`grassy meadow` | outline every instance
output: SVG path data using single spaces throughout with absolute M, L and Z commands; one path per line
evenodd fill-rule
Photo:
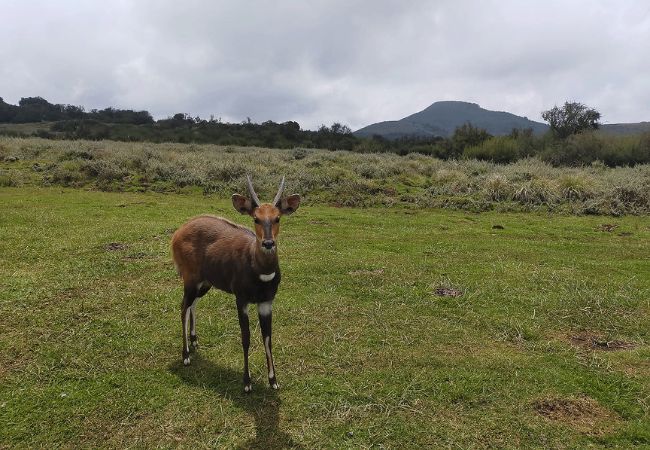
M 406 448 L 626 448 L 650 446 L 650 224 L 647 213 L 649 167 L 555 169 L 533 160 L 504 167 L 475 161 L 445 162 L 421 156 L 368 155 L 308 150 L 275 150 L 94 142 L 64 142 L 0 139 L 0 281 L 0 448 L 41 447 Z M 287 172 L 288 191 L 304 193 L 305 201 L 297 213 L 283 220 L 279 244 L 283 278 L 274 308 L 274 353 L 280 391 L 267 386 L 264 352 L 256 319 L 252 320 L 251 367 L 253 394 L 244 395 L 241 383 L 242 357 L 234 299 L 214 290 L 199 302 L 197 330 L 201 344 L 189 367 L 182 366 L 179 307 L 183 289 L 170 260 L 169 241 L 175 228 L 194 215 L 211 212 L 250 226 L 250 218 L 235 213 L 228 196 L 243 191 L 242 175 L 253 168 L 261 198 L 270 198 L 275 192 L 279 173 Z M 550 201 L 521 202 L 514 194 L 525 184 L 547 183 Z M 489 181 L 501 177 L 509 195 L 489 196 Z M 585 209 L 596 203 L 621 208 L 605 216 Z M 567 190 L 565 177 L 580 178 L 584 190 Z M 104 179 L 109 167 L 122 175 Z
M 474 160 L 445 161 L 414 153 L 404 156 L 389 153 L 371 154 L 298 148 L 290 150 L 211 145 L 132 143 L 104 141 L 60 141 L 0 137 L 0 186 L 59 186 L 88 188 L 105 191 L 144 191 L 212 194 L 225 199 L 241 187 L 246 173 L 253 173 L 255 186 L 272 191 L 283 174 L 287 176 L 288 188 L 304 194 L 307 203 L 341 206 L 393 206 L 443 208 L 471 211 L 544 211 L 573 214 L 621 215 L 650 213 L 650 165 L 610 168 L 601 163 L 577 168 L 551 166 L 533 157 L 506 165 Z

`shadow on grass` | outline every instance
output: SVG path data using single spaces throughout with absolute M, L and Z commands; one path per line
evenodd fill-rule
M 229 400 L 252 416 L 255 422 L 256 436 L 239 447 L 243 449 L 266 449 L 303 448 L 300 444 L 294 442 L 290 436 L 279 429 L 279 412 L 282 403 L 277 391 L 269 388 L 268 385 L 256 384 L 252 393 L 248 394 L 243 392 L 242 373 L 226 367 L 221 366 L 201 357 L 200 353 L 194 353 L 191 366 L 185 368 L 180 360 L 170 365 L 170 371 L 176 375 L 183 381 L 188 384 L 212 390 L 218 395 Z

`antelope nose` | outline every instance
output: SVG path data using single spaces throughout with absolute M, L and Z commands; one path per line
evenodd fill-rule
M 275 244 L 274 240 L 268 240 L 266 239 L 262 241 L 262 243 L 263 247 L 267 249 L 272 249 L 275 245 Z

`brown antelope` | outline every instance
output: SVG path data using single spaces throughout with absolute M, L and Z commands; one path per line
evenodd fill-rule
M 205 215 L 191 219 L 174 233 L 171 244 L 173 259 L 184 285 L 184 294 L 181 306 L 181 316 L 183 340 L 182 359 L 185 365 L 190 365 L 190 349 L 188 343 L 188 328 L 192 347 L 198 348 L 195 310 L 197 301 L 213 287 L 235 295 L 244 357 L 244 368 L 243 379 L 245 392 L 250 392 L 252 388 L 248 366 L 248 356 L 250 340 L 248 309 L 250 303 L 256 304 L 266 356 L 269 382 L 273 390 L 278 388 L 272 354 L 272 304 L 281 279 L 276 243 L 281 215 L 291 215 L 300 205 L 300 196 L 296 194 L 283 198 L 284 178 L 272 203 L 261 203 L 253 188 L 251 178 L 247 175 L 247 181 L 250 199 L 236 193 L 232 197 L 233 207 L 242 214 L 247 214 L 254 218 L 254 231 L 220 217 Z

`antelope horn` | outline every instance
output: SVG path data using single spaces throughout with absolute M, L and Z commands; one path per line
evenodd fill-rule
M 260 207 L 261 203 L 256 193 L 255 193 L 250 175 L 247 174 L 247 183 L 252 202 L 253 202 L 255 207 Z
M 272 204 L 275 205 L 277 205 L 280 201 L 284 187 L 285 181 L 285 177 L 283 176 L 277 193 L 274 199 Z

